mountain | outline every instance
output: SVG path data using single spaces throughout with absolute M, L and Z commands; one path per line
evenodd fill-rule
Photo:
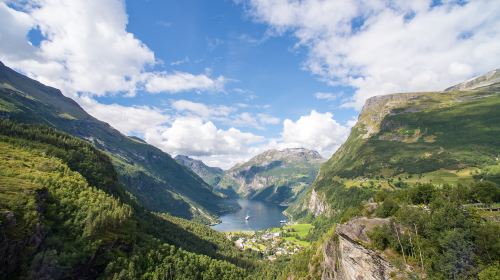
M 320 165 L 324 160 L 318 152 L 302 148 L 292 148 L 281 150 L 269 150 L 252 158 L 248 162 L 237 165 L 225 172 L 224 176 L 218 186 L 221 190 L 227 194 L 233 191 L 246 198 L 255 199 L 280 204 L 287 204 L 295 199 L 302 194 L 305 189 L 312 183 L 317 174 Z
M 374 97 L 367 100 L 347 140 L 321 168 L 317 177 L 310 189 L 286 210 L 289 215 L 304 222 L 309 221 L 315 226 L 312 234 L 318 242 L 291 265 L 284 278 L 295 279 L 307 274 L 309 278 L 328 279 L 495 279 L 499 277 L 500 217 L 493 209 L 497 209 L 500 198 L 500 92 L 499 70 L 496 70 L 439 92 L 400 93 Z M 310 260 L 305 265 L 300 259 Z
M 496 83 L 500 83 L 500 69 L 496 69 L 485 74 L 471 79 L 469 80 L 448 88 L 444 90 L 446 91 L 463 90 L 470 90 L 495 84 Z
M 367 197 L 368 193 L 378 189 L 392 189 L 418 183 L 454 184 L 472 182 L 482 179 L 500 182 L 500 85 L 497 70 L 441 92 L 400 93 L 373 97 L 367 100 L 347 140 L 329 160 L 322 166 L 318 176 L 305 200 L 291 208 L 290 212 L 298 213 L 305 210 L 317 214 L 326 212 L 333 207 L 347 207 L 350 203 Z
M 256 263 L 254 258 L 239 250 L 223 235 L 203 225 L 165 214 L 151 213 L 137 203 L 135 198 L 131 197 L 119 180 L 109 156 L 85 141 L 44 125 L 29 125 L 0 118 L 0 278 L 5 279 L 242 279 Z
M 195 173 L 207 183 L 212 186 L 217 185 L 223 176 L 224 172 L 221 168 L 213 167 L 208 166 L 201 161 L 193 159 L 187 156 L 182 155 L 178 155 L 174 158 L 178 163 L 186 167 Z
M 87 113 L 73 100 L 65 96 L 57 89 L 49 87 L 18 73 L 7 67 L 0 62 L 0 118 L 26 123 L 48 125 L 75 136 L 84 139 L 109 155 L 118 173 L 120 182 L 124 184 L 125 188 L 144 206 L 153 211 L 170 213 L 176 216 L 213 222 L 218 214 L 222 213 L 235 205 L 227 205 L 223 199 L 212 192 L 212 187 L 207 184 L 200 178 L 179 164 L 167 154 L 141 140 L 125 136 L 106 123 L 98 120 Z

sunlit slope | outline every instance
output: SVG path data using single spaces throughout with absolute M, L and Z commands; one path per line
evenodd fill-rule
M 159 216 L 148 212 L 127 195 L 119 182 L 108 157 L 85 142 L 47 127 L 26 125 L 0 119 L 0 242 L 1 276 L 6 279 L 97 279 L 153 279 L 173 277 L 177 279 L 241 279 L 246 274 L 243 269 L 252 267 L 253 261 L 235 248 L 223 235 L 202 225 L 166 215 Z
M 28 78 L 12 70 L 0 63 L 0 118 L 15 120 L 19 122 L 46 124 L 88 141 L 109 154 L 119 174 L 120 181 L 125 185 L 126 189 L 136 197 L 141 204 L 153 211 L 166 212 L 185 218 L 196 218 L 206 220 L 213 220 L 215 215 L 224 211 L 226 207 L 221 198 L 213 194 L 211 187 L 200 178 L 179 164 L 167 154 L 156 148 L 132 137 L 125 136 L 107 124 L 94 118 L 88 114 L 73 100 L 62 95 L 60 91 Z
M 287 211 L 293 215 L 302 216 L 306 213 L 321 214 L 327 212 L 331 213 L 357 205 L 380 188 L 394 189 L 417 183 L 454 184 L 471 182 L 483 179 L 500 183 L 500 83 L 487 83 L 483 78 L 479 84 L 469 80 L 466 90 L 449 90 L 441 92 L 405 93 L 373 97 L 367 101 L 348 139 L 328 161 L 323 164 L 311 191 L 299 202 L 294 205 Z
M 388 178 L 403 174 L 422 174 L 440 170 L 457 171 L 468 169 L 474 174 L 487 167 L 497 165 L 500 152 L 500 86 L 496 85 L 471 91 L 454 91 L 430 93 L 390 95 L 369 99 L 347 141 L 322 168 L 321 175 L 325 178 L 332 175 L 347 178 L 384 176 Z M 467 176 L 471 174 L 454 172 L 455 176 Z

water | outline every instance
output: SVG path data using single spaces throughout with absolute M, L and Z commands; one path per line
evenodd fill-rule
M 286 219 L 282 212 L 285 209 L 276 205 L 252 200 L 238 199 L 237 201 L 241 208 L 236 212 L 225 215 L 220 217 L 222 222 L 212 227 L 215 230 L 224 232 L 231 231 L 250 231 L 261 230 L 274 227 L 280 227 L 280 221 Z M 248 221 L 244 219 L 248 214 L 250 217 Z

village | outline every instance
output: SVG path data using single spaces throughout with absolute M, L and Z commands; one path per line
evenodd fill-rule
M 263 257 L 264 257 L 271 261 L 275 260 L 278 257 L 288 255 L 292 255 L 304 248 L 310 246 L 310 242 L 307 240 L 307 236 L 313 227 L 311 224 L 292 224 L 288 225 L 284 225 L 278 228 L 273 228 L 260 231 L 252 231 L 230 232 L 226 233 L 227 237 L 241 250 L 253 250 L 261 253 Z

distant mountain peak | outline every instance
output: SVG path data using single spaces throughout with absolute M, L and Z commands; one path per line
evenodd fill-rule
M 316 151 L 304 148 L 286 148 L 284 149 L 272 149 L 265 151 L 246 162 L 236 165 L 226 172 L 218 187 L 222 192 L 226 193 L 230 190 L 236 191 L 239 195 L 247 198 L 265 201 L 285 205 L 297 199 L 309 186 L 316 176 L 320 166 L 324 161 L 323 157 Z
M 496 83 L 500 83 L 500 69 L 496 69 L 481 75 L 473 78 L 466 81 L 445 89 L 445 91 L 462 90 L 471 90 L 486 86 L 488 86 Z
M 310 161 L 320 161 L 324 160 L 322 156 L 316 151 L 304 148 L 287 148 L 283 149 L 271 149 L 264 152 L 254 157 L 244 164 L 236 165 L 239 167 L 250 164 L 253 165 L 266 164 L 272 161 L 300 162 L 301 161 L 307 162 Z

